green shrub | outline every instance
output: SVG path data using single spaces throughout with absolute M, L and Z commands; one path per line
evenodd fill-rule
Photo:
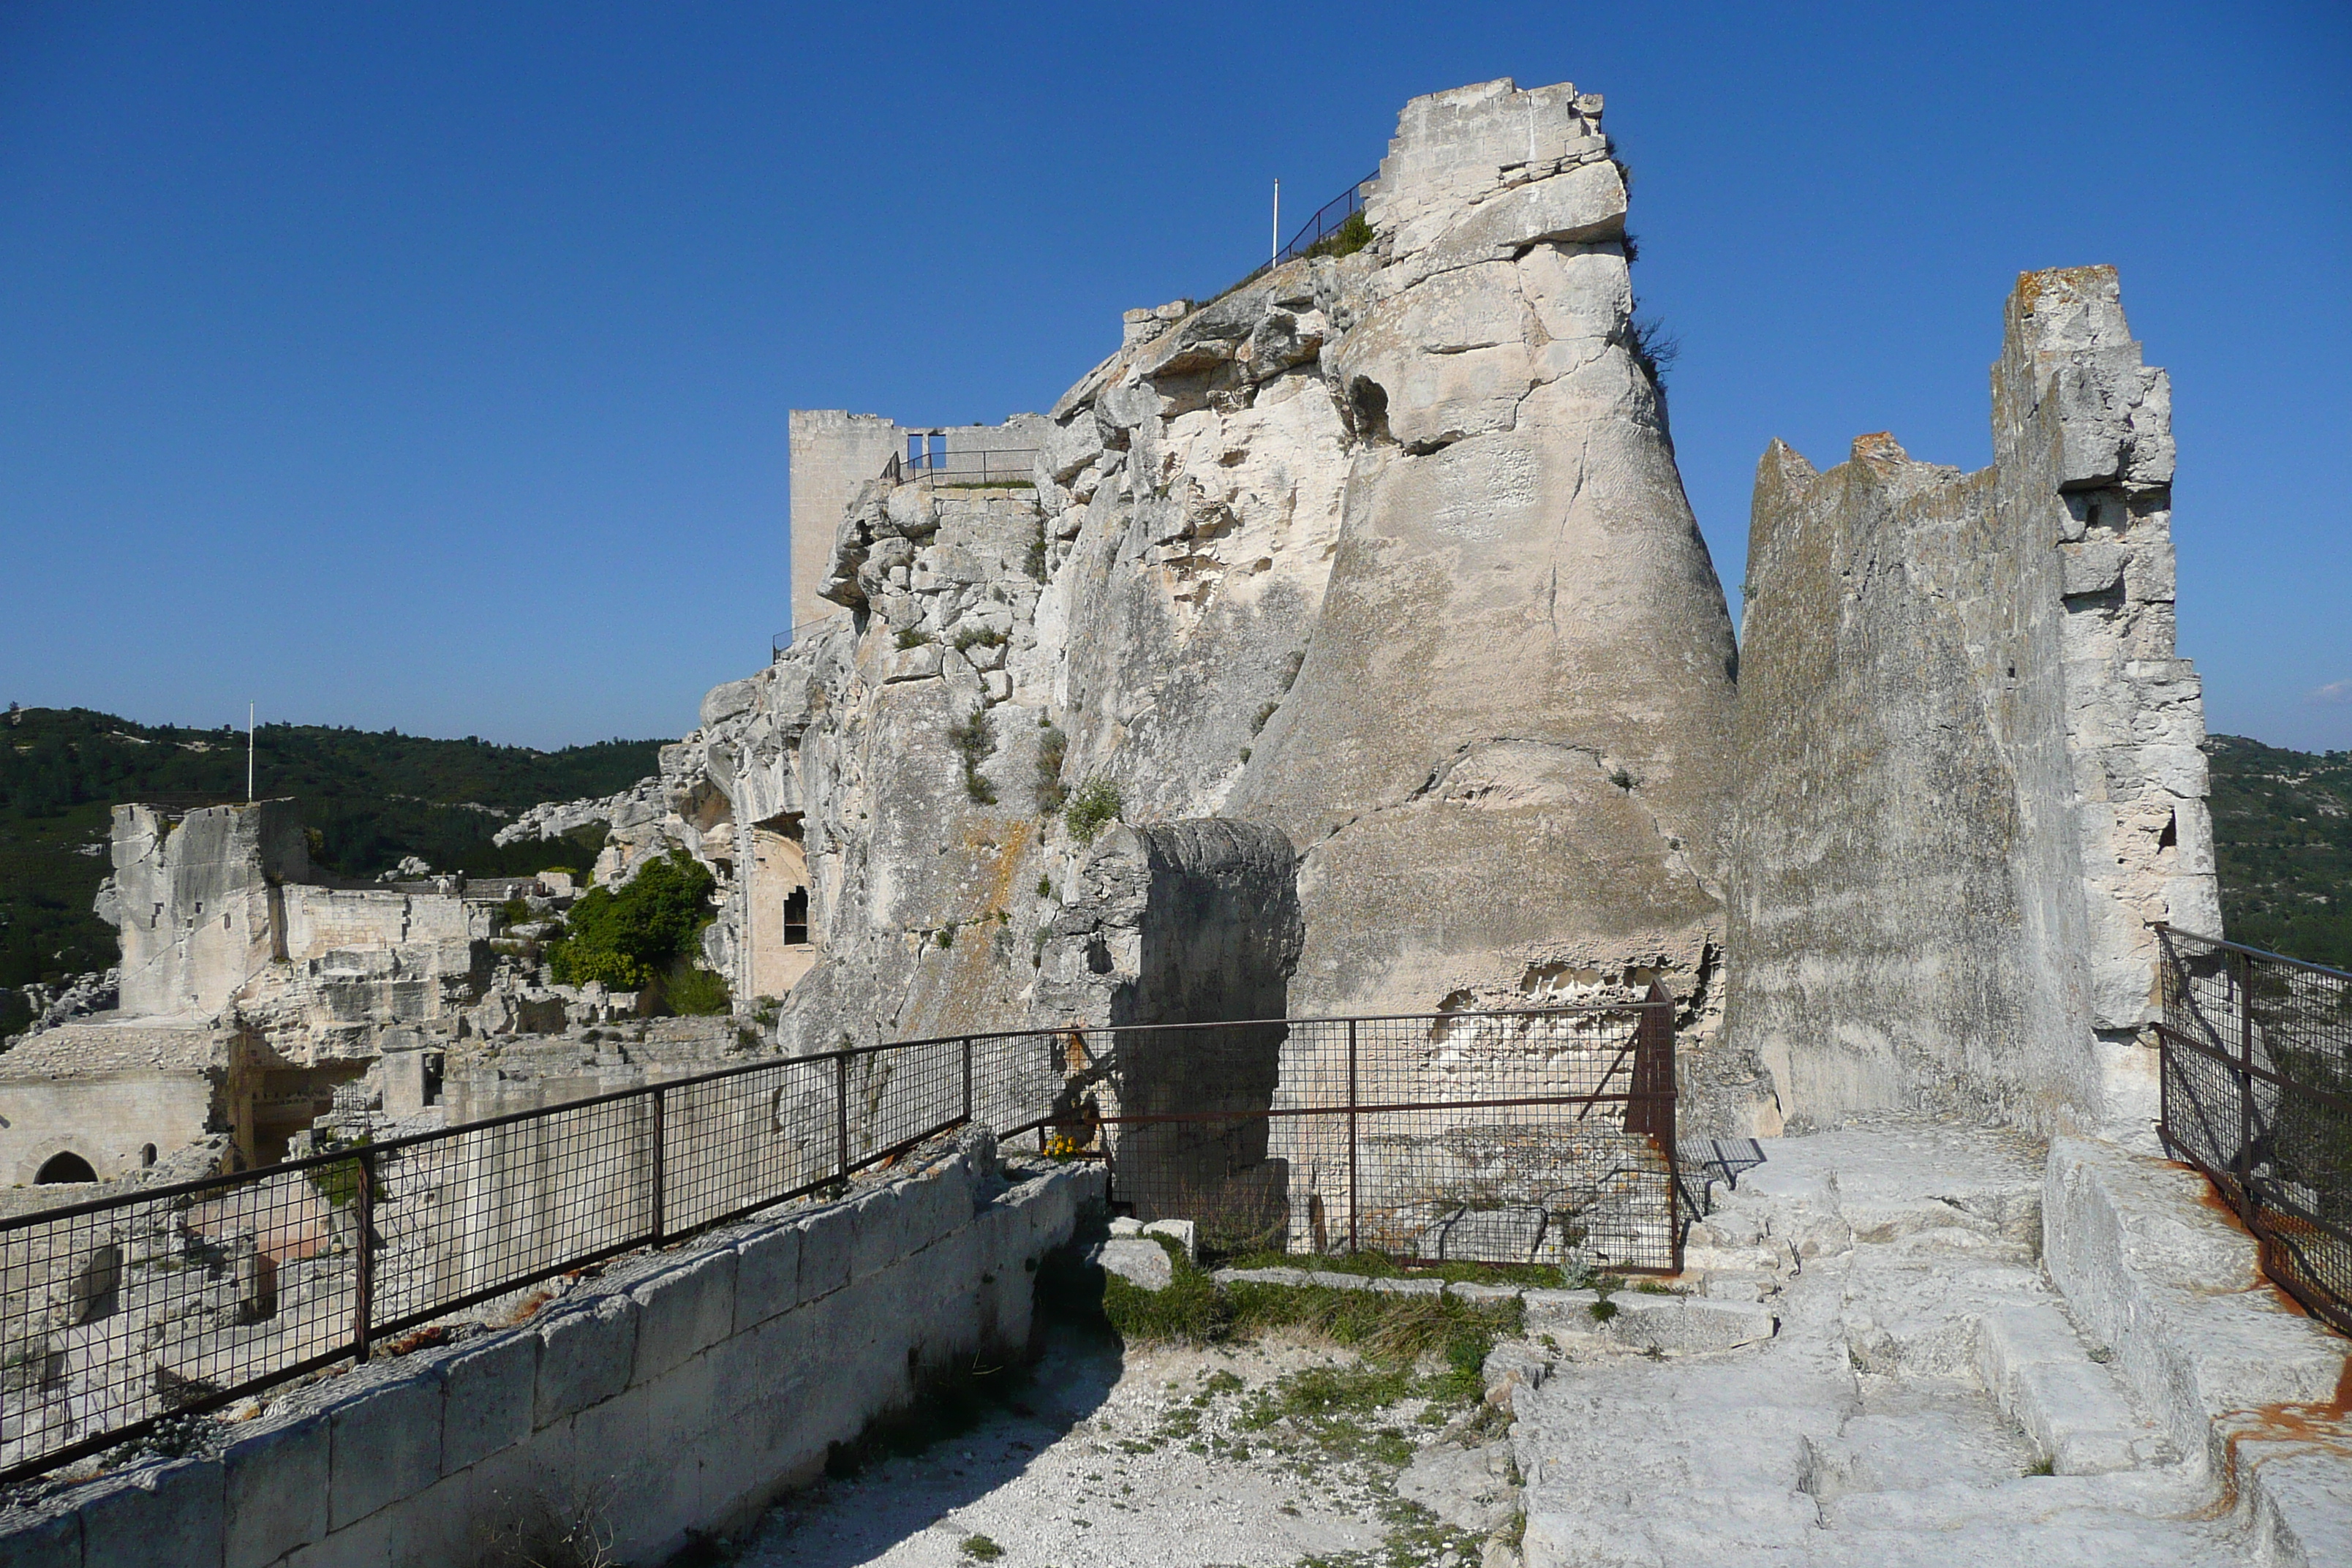
M 362 1174 L 359 1161 L 351 1159 L 311 1167 L 305 1173 L 310 1182 L 335 1209 L 345 1207 L 356 1198 Z M 313 1153 L 326 1153 L 365 1147 L 372 1142 L 372 1136 L 364 1132 L 348 1140 L 329 1130 L 314 1140 Z
M 729 1012 L 731 1005 L 730 990 L 724 977 L 700 965 L 682 964 L 671 971 L 664 987 L 667 1003 L 675 1013 L 687 1016 L 718 1016 Z
M 974 647 L 1001 647 L 1009 640 L 1006 634 L 985 626 L 973 626 L 960 630 L 952 641 L 957 651 L 964 652 Z
M 934 640 L 929 634 L 919 628 L 902 628 L 896 634 L 895 644 L 898 649 L 903 651 L 928 645 Z
M 1086 783 L 1069 801 L 1066 812 L 1066 823 L 1073 837 L 1081 845 L 1089 845 L 1102 828 L 1119 819 L 1124 805 L 1118 786 L 1107 779 L 1096 778 Z
M 671 970 L 691 949 L 695 938 L 714 917 L 707 906 L 715 883 L 709 872 L 680 849 L 649 863 L 619 892 L 598 887 L 583 895 L 571 908 L 565 937 L 550 948 L 550 960 L 556 980 L 574 985 L 599 983 L 614 989 L 636 989 Z
M 961 754 L 965 787 L 971 801 L 991 805 L 998 800 L 993 788 L 978 769 L 993 752 L 995 745 L 992 722 L 984 707 L 964 720 L 950 724 L 948 731 L 949 742 Z
M 1067 736 L 1056 727 L 1046 721 L 1039 740 L 1036 797 L 1040 812 L 1048 816 L 1061 810 L 1068 799 L 1068 792 L 1059 778 L 1066 758 Z
M 1307 247 L 1301 254 L 1304 258 L 1324 257 L 1336 258 L 1354 254 L 1370 243 L 1374 235 L 1363 213 L 1360 210 L 1351 214 L 1331 232 Z

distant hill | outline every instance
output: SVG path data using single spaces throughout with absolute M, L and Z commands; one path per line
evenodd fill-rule
M 552 752 L 333 727 L 268 725 L 255 737 L 257 794 L 299 798 L 317 863 L 340 875 L 367 879 L 415 854 L 436 868 L 480 875 L 520 874 L 567 864 L 584 870 L 595 853 L 591 842 L 494 847 L 490 837 L 511 816 L 537 802 L 614 794 L 656 771 L 660 741 L 613 741 Z M 97 886 L 111 867 L 105 852 L 112 803 L 151 798 L 238 800 L 245 797 L 245 732 L 142 725 L 89 710 L 19 709 L 0 719 L 0 987 L 11 988 L 112 964 L 118 956 L 114 931 L 89 911 Z M 0 1016 L 0 1033 L 19 1024 Z M 0 992 L 0 1010 L 15 997 Z
M 2352 752 L 2303 752 L 2276 748 L 2240 736 L 2212 736 L 2208 742 L 2217 861 L 2228 938 L 2332 967 L 2352 969 Z

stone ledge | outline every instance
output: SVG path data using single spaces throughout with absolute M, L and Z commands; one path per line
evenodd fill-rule
M 2076 1138 L 2059 1138 L 2052 1145 L 2044 1174 L 2044 1258 L 2083 1330 L 2114 1349 L 2117 1369 L 2184 1455 L 2203 1462 L 2255 1534 L 2259 1560 L 2285 1568 L 2311 1568 L 2352 1561 L 2352 1432 L 2338 1394 L 2352 1369 L 2352 1346 L 2303 1315 L 2258 1276 L 2254 1245 L 2211 1200 L 2204 1177 L 2184 1167 Z

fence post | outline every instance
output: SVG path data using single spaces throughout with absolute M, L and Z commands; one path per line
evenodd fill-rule
M 1650 987 L 1648 1017 L 1658 1042 L 1654 1088 L 1665 1096 L 1662 1112 L 1655 1119 L 1663 1130 L 1668 1174 L 1668 1218 L 1672 1271 L 1679 1275 L 1684 1265 L 1684 1234 L 1679 1213 L 1681 1196 L 1678 1148 L 1678 1080 L 1675 1058 L 1674 1000 L 1660 982 L 1654 979 Z
M 2257 1220 L 2257 1205 L 2252 1186 L 2253 1144 L 2254 1136 L 2253 1069 L 2252 962 L 2249 953 L 2235 952 L 2241 1019 L 2241 1057 L 2238 1074 L 2241 1090 L 2241 1139 L 2235 1164 L 2240 1193 L 2242 1217 L 2250 1233 L 2254 1233 Z
M 845 1189 L 849 1177 L 848 1068 L 849 1053 L 844 1050 L 836 1054 L 836 1140 L 838 1179 Z
M 659 1246 L 664 1241 L 666 1227 L 666 1127 L 664 1089 L 656 1084 L 651 1089 L 652 1184 L 651 1207 L 653 1245 Z
M 973 1070 L 973 1040 L 968 1037 L 961 1041 L 963 1089 L 962 1096 L 962 1118 L 967 1124 L 972 1120 L 974 1113 Z
M 1347 1025 L 1348 1121 L 1349 1247 L 1351 1255 L 1360 1249 L 1359 1224 L 1360 1206 L 1358 1156 L 1359 1130 L 1358 1023 L 1351 1017 Z
M 352 1341 L 355 1362 L 364 1363 L 369 1357 L 374 1290 L 373 1226 L 374 1191 L 376 1182 L 375 1161 L 373 1151 L 362 1147 L 356 1156 L 358 1176 L 354 1200 L 357 1242 Z

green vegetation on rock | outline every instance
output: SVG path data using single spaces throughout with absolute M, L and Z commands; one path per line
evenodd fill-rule
M 599 983 L 615 990 L 635 990 L 664 979 L 673 1005 L 683 1011 L 724 1011 L 724 983 L 716 976 L 698 981 L 692 961 L 698 935 L 714 917 L 709 900 L 715 884 L 711 873 L 680 849 L 649 862 L 618 892 L 597 887 L 581 897 L 568 914 L 565 935 L 549 949 L 549 960 L 556 980 L 573 984 Z M 722 1000 L 712 1005 L 683 1006 L 677 999 L 680 988 L 698 1003 L 709 1003 L 713 982 Z
M 1097 778 L 1087 782 L 1067 802 L 1065 819 L 1071 836 L 1081 845 L 1090 845 L 1102 828 L 1118 820 L 1123 808 L 1120 794 L 1115 783 Z

